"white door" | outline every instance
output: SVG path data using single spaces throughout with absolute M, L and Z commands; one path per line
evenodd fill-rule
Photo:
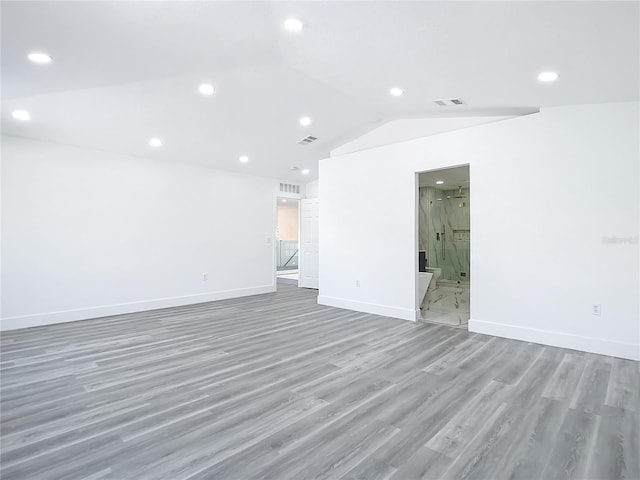
M 319 237 L 318 233 L 319 227 L 318 213 L 319 207 L 319 199 L 302 199 L 301 204 L 300 248 L 299 283 L 300 287 L 319 289 L 318 273 L 319 267 Z

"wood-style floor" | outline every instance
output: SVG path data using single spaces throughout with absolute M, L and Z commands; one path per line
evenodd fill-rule
M 2 480 L 115 479 L 228 479 L 475 479 L 640 479 L 639 400 L 640 369 L 637 362 L 479 335 L 449 327 L 409 322 L 316 305 L 316 291 L 279 286 L 279 293 L 11 332 L 2 334 L 1 404 Z

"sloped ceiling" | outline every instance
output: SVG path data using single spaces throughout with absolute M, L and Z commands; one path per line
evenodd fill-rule
M 521 114 L 546 106 L 638 100 L 640 62 L 639 13 L 638 2 L 84 2 L 52 2 L 2 2 L 2 131 L 7 134 L 177 162 L 184 161 L 298 182 L 313 180 L 317 174 L 317 162 L 336 147 L 390 120 L 406 118 Z M 290 34 L 281 26 L 286 17 L 298 17 L 306 25 L 302 34 Z M 50 65 L 33 65 L 25 56 L 32 51 L 45 51 L 55 58 Z M 536 82 L 538 72 L 555 69 L 561 78 L 551 86 Z M 442 108 L 432 103 L 433 98 L 461 97 L 466 105 Z M 217 92 L 210 98 L 197 94 L 198 84 L 212 82 Z M 18 108 L 29 110 L 32 120 L 20 124 L 10 116 Z M 391 86 L 402 86 L 406 95 L 397 99 L 387 94 Z M 155 150 L 146 144 L 151 137 L 161 137 L 165 146 Z M 308 134 L 319 138 L 312 145 L 302 146 L 296 142 Z M 307 178 L 289 170 L 292 165 L 312 170 Z M 302 127 L 297 120 L 304 114 L 314 119 L 311 127 Z M 238 155 L 249 155 L 250 163 L 239 164 Z

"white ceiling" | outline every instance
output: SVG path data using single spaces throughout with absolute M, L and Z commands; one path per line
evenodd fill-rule
M 2 2 L 2 127 L 3 133 L 146 157 L 193 162 L 301 183 L 317 177 L 317 160 L 329 156 L 330 150 L 387 121 L 400 118 L 451 116 L 453 108 L 462 115 L 509 114 L 547 106 L 639 100 L 640 63 L 639 2 L 76 2 Z M 295 36 L 282 29 L 282 21 L 292 15 L 305 21 L 304 33 Z M 25 58 L 31 51 L 44 51 L 55 57 L 51 65 L 34 65 Z M 538 84 L 536 75 L 543 70 L 556 70 L 561 78 L 553 85 Z M 467 103 L 460 107 L 438 107 L 430 100 L 457 96 Z M 200 97 L 196 87 L 205 81 L 215 85 L 217 92 L 213 97 Z M 29 111 L 33 120 L 18 124 L 10 114 L 19 107 Z M 401 86 L 406 94 L 399 99 L 387 95 L 390 86 Z M 154 150 L 146 144 L 154 135 L 163 139 L 164 147 Z M 308 134 L 319 138 L 315 143 L 303 147 L 296 142 Z M 291 165 L 312 169 L 308 178 L 288 169 Z M 297 123 L 300 116 L 310 115 L 314 123 L 306 129 Z M 249 164 L 239 164 L 237 158 L 244 153 L 250 157 Z

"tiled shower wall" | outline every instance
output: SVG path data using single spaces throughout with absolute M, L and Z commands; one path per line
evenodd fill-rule
M 464 188 L 463 193 L 466 198 L 461 199 L 453 197 L 458 196 L 458 189 L 452 190 L 440 190 L 430 187 L 419 187 L 419 249 L 427 251 L 428 265 L 432 267 L 438 267 L 442 269 L 441 279 L 465 282 L 470 280 L 470 197 L 468 188 Z M 460 207 L 460 202 L 464 202 L 464 206 Z

